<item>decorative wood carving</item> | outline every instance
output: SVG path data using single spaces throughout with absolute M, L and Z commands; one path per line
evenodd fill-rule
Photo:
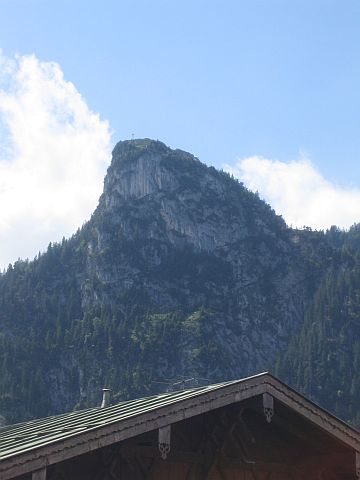
M 264 414 L 267 422 L 270 423 L 274 414 L 274 401 L 273 396 L 267 393 L 263 393 L 263 404 Z
M 170 451 L 170 449 L 171 425 L 166 425 L 168 426 L 161 427 L 159 428 L 158 439 L 158 445 L 161 456 L 163 460 L 165 460 Z

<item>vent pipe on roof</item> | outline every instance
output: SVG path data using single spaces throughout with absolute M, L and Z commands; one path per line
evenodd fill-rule
M 101 408 L 105 408 L 109 406 L 110 404 L 110 392 L 111 390 L 107 388 L 103 388 L 102 390 L 103 392 L 103 396 L 101 406 Z

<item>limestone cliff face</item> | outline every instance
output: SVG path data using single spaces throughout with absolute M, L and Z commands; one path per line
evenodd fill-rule
M 218 215 L 223 215 L 228 198 L 226 182 L 215 172 L 199 162 L 194 156 L 183 151 L 170 149 L 160 142 L 140 140 L 129 142 L 120 142 L 115 148 L 113 154 L 113 162 L 105 181 L 104 194 L 100 203 L 100 208 L 117 216 L 122 216 L 121 208 L 141 206 L 147 210 L 147 203 L 156 210 L 159 218 L 153 218 L 150 224 L 144 221 L 146 215 L 143 215 L 140 236 L 144 236 L 144 227 L 149 238 L 167 240 L 176 247 L 190 245 L 200 251 L 212 251 L 225 245 L 231 237 L 233 242 L 245 235 L 240 226 L 245 220 L 233 214 L 233 224 Z M 133 228 L 134 216 L 127 222 L 123 217 L 120 226 L 124 233 L 136 238 L 140 231 Z M 232 207 L 228 205 L 228 216 Z
M 208 308 L 212 313 L 212 319 L 206 328 L 209 341 L 217 345 L 226 358 L 227 366 L 218 366 L 217 378 L 236 377 L 263 369 L 270 365 L 276 355 L 287 343 L 292 332 L 301 322 L 308 296 L 302 271 L 297 271 L 301 258 L 293 241 L 293 235 L 282 220 L 260 199 L 226 174 L 206 166 L 189 153 L 168 148 L 163 143 L 144 139 L 117 143 L 113 153 L 113 160 L 105 181 L 103 194 L 93 220 L 92 238 L 89 242 L 87 267 L 88 277 L 97 278 L 98 288 L 91 288 L 83 298 L 85 307 L 98 303 L 112 302 L 117 292 L 142 291 L 154 312 L 162 313 L 182 309 L 189 313 L 201 308 Z M 180 368 L 191 369 L 190 360 L 183 359 L 186 365 Z M 203 375 L 214 375 L 204 367 Z M 188 338 L 188 342 L 194 344 L 194 339 Z M 187 352 L 187 344 L 182 351 Z

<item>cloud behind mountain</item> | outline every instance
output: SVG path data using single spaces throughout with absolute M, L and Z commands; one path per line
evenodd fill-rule
M 43 250 L 50 241 L 58 241 L 64 236 L 70 235 L 88 218 L 95 207 L 102 189 L 103 178 L 110 158 L 110 132 L 108 122 L 100 119 L 98 114 L 91 111 L 86 102 L 73 84 L 65 79 L 60 66 L 52 62 L 42 62 L 35 55 L 14 57 L 10 59 L 0 55 L 0 242 L 0 266 L 4 267 L 18 258 L 33 257 L 39 250 Z
M 334 184 L 325 179 L 309 159 L 303 158 L 287 163 L 281 161 L 268 159 L 260 156 L 254 156 L 241 159 L 234 165 L 225 165 L 224 169 L 242 181 L 249 189 L 259 192 L 260 196 L 270 203 L 277 213 L 282 215 L 288 224 L 300 228 L 306 226 L 318 229 L 325 229 L 333 225 L 343 228 L 349 228 L 352 224 L 360 222 L 360 190 L 355 188 L 348 188 Z

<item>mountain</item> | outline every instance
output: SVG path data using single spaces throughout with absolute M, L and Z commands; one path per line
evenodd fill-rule
M 8 423 L 99 404 L 102 386 L 112 388 L 114 401 L 164 390 L 166 382 L 173 382 L 180 378 L 195 378 L 194 382 L 217 381 L 238 378 L 274 367 L 291 383 L 299 384 L 315 398 L 319 391 L 311 389 L 299 372 L 306 361 L 308 324 L 322 324 L 314 310 L 321 289 L 332 276 L 356 268 L 357 239 L 335 229 L 327 233 L 292 229 L 261 199 L 227 174 L 205 165 L 189 153 L 169 148 L 159 141 L 143 139 L 120 142 L 115 146 L 98 206 L 90 219 L 73 237 L 58 244 L 50 244 L 46 252 L 32 261 L 17 261 L 0 278 L 0 413 Z M 354 418 L 354 410 L 340 411 L 345 417 Z M 349 343 L 353 342 L 352 323 L 349 327 Z M 351 392 L 354 405 L 358 390 Z

